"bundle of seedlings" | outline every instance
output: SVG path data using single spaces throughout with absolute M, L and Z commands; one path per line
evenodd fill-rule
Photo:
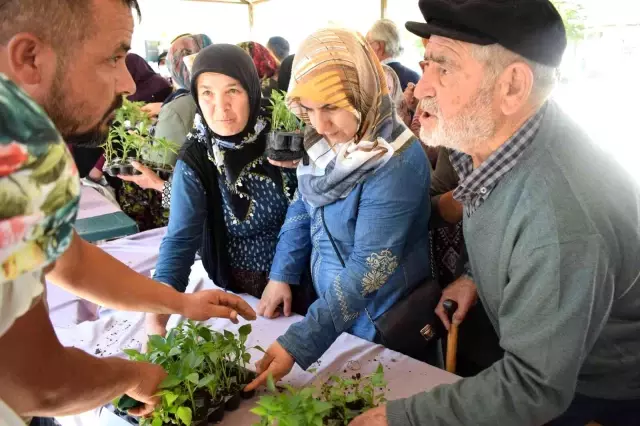
M 207 327 L 188 320 L 170 331 L 166 338 L 159 336 L 150 336 L 147 350 L 144 354 L 130 348 L 124 351 L 132 360 L 149 362 L 160 365 L 167 371 L 168 375 L 161 385 L 161 402 L 150 417 L 138 419 L 140 425 L 162 426 L 167 425 L 201 426 L 222 421 L 225 411 L 232 411 L 238 409 L 242 399 L 251 399 L 255 392 L 244 393 L 242 389 L 257 376 L 246 368 L 251 358 L 249 350 L 254 349 L 265 351 L 257 346 L 248 349 L 246 342 L 251 330 L 251 325 L 241 326 L 237 335 L 225 330 L 222 334 Z M 126 411 L 140 404 L 125 394 L 113 403 L 122 418 L 127 418 Z
M 271 394 L 260 398 L 255 409 L 251 412 L 259 416 L 261 421 L 253 426 L 284 426 L 288 425 L 309 426 L 346 426 L 355 418 L 361 414 L 386 402 L 384 391 L 386 385 L 383 368 L 381 364 L 371 376 L 362 376 L 358 373 L 350 378 L 344 378 L 337 376 L 331 376 L 328 381 L 318 386 L 312 386 L 301 389 L 296 389 L 290 386 L 285 386 L 281 392 L 277 389 L 271 377 L 269 377 L 267 387 Z
M 298 160 L 305 157 L 304 144 L 304 123 L 295 116 L 288 108 L 285 101 L 286 93 L 281 91 L 273 90 L 270 100 L 271 106 L 267 108 L 271 111 L 271 130 L 267 136 L 267 144 L 265 152 L 268 158 L 278 161 L 285 161 Z

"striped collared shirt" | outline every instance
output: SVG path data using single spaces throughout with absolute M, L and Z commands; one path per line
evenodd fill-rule
M 474 170 L 471 156 L 458 151 L 453 151 L 450 155 L 451 162 L 459 177 L 459 186 L 454 190 L 453 197 L 463 205 L 468 217 L 486 200 L 501 178 L 509 172 L 516 164 L 526 149 L 534 139 L 540 127 L 546 108 L 546 104 L 521 127 L 514 135 L 477 168 Z

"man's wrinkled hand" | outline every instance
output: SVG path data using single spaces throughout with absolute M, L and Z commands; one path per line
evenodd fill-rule
M 292 369 L 295 363 L 294 359 L 278 342 L 274 342 L 268 349 L 266 353 L 261 360 L 256 363 L 256 370 L 258 374 L 258 377 L 248 385 L 246 386 L 245 391 L 251 391 L 266 383 L 270 374 L 273 378 L 274 382 L 278 381 L 288 374 Z
M 357 417 L 349 423 L 349 426 L 388 426 L 388 423 L 386 413 L 386 406 L 381 406 L 370 410 Z
M 444 301 L 448 299 L 455 301 L 459 305 L 453 316 L 453 323 L 457 325 L 461 324 L 470 309 L 476 302 L 478 297 L 476 285 L 469 277 L 463 276 L 452 283 L 443 291 L 442 296 L 435 311 L 448 331 L 450 328 L 451 324 L 443 305 Z
M 197 321 L 205 321 L 211 318 L 225 318 L 230 319 L 233 323 L 238 323 L 238 315 L 247 320 L 256 320 L 256 313 L 250 305 L 239 296 L 219 290 L 205 290 L 194 293 L 185 295 L 184 308 L 182 314 L 188 318 Z

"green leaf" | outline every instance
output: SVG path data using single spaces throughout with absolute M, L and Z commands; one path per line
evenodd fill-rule
M 251 359 L 251 354 L 247 353 L 244 353 L 242 356 L 242 358 L 245 363 L 249 363 Z
M 252 329 L 252 328 L 251 324 L 248 324 L 241 326 L 238 331 L 239 335 L 242 336 L 247 336 L 251 333 Z
M 265 416 L 269 413 L 268 412 L 264 407 L 256 407 L 252 409 L 251 408 L 250 412 L 259 416 Z
M 174 403 L 178 397 L 178 395 L 177 395 L 172 392 L 165 392 L 165 394 L 163 396 L 167 405 L 167 406 L 171 407 Z
M 124 349 L 123 352 L 124 353 L 131 359 L 134 360 L 140 360 L 144 358 L 144 355 L 137 350 L 133 349 Z
M 162 381 L 160 385 L 160 389 L 167 389 L 172 388 L 182 383 L 181 379 L 175 376 L 168 376 Z
M 180 354 L 181 353 L 181 349 L 178 347 L 172 347 L 168 354 L 168 357 L 172 357 Z
M 148 343 L 150 347 L 150 348 L 162 350 L 166 345 L 166 341 L 162 336 L 156 335 L 150 335 L 149 338 Z
M 194 384 L 198 384 L 199 380 L 199 377 L 198 373 L 191 373 L 185 378 L 189 381 Z
M 267 353 L 266 352 L 261 346 L 257 345 L 252 348 L 255 349 L 263 353 Z
M 269 373 L 267 380 L 267 388 L 269 392 L 276 392 L 276 389 L 274 380 L 272 375 L 270 374 Z
M 224 330 L 224 335 L 226 339 L 231 340 L 235 340 L 235 335 L 229 331 L 228 330 Z
M 179 407 L 176 413 L 176 417 L 186 426 L 190 426 L 192 421 L 192 412 L 190 408 L 186 407 Z
M 200 327 L 198 330 L 198 335 L 208 342 L 212 340 L 212 336 L 211 331 L 209 328 L 205 327 Z
M 198 387 L 205 387 L 215 379 L 217 377 L 214 375 L 210 374 L 201 379 L 198 383 Z
M 151 426 L 163 426 L 163 422 L 161 418 L 159 417 L 157 417 L 153 419 Z

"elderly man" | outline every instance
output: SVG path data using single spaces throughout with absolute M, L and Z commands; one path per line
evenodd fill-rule
M 254 311 L 237 296 L 215 291 L 185 295 L 136 273 L 98 248 L 80 239 L 71 228 L 78 209 L 79 175 L 65 144 L 81 140 L 102 141 L 123 95 L 134 93 L 135 87 L 124 60 L 130 44 L 134 26 L 132 7 L 138 8 L 136 0 L 4 0 L 0 5 L 0 204 L 0 425 L 25 424 L 17 417 L 69 415 L 98 407 L 124 392 L 146 404 L 137 413 L 148 413 L 157 401 L 158 386 L 167 374 L 159 366 L 113 358 L 97 358 L 76 349 L 63 347 L 56 337 L 43 300 L 44 277 L 74 293 L 100 304 L 118 309 L 170 314 L 177 312 L 196 321 L 218 316 L 236 319 L 238 314 L 255 319 Z
M 402 400 L 393 401 L 385 408 L 373 410 L 352 423 L 359 426 L 478 425 L 522 426 L 553 425 L 582 426 L 593 420 L 604 425 L 640 425 L 640 185 L 590 140 L 549 97 L 567 41 L 561 18 L 548 0 L 507 1 L 501 0 L 420 0 L 420 6 L 427 23 L 407 23 L 407 29 L 421 36 L 431 36 L 423 64 L 424 75 L 415 90 L 422 103 L 422 138 L 426 143 L 456 149 L 450 158 L 461 179 L 454 196 L 464 205 L 464 227 L 473 278 L 467 277 L 451 285 L 442 298 L 457 299 L 461 306 L 454 321 L 459 322 L 478 293 L 505 350 L 504 358 L 476 376 Z
M 410 83 L 416 84 L 420 78 L 419 74 L 401 64 L 398 59 L 402 54 L 404 50 L 401 43 L 400 34 L 399 30 L 393 21 L 386 19 L 376 21 L 366 36 L 367 41 L 374 51 L 376 55 L 381 62 L 390 66 L 396 73 L 400 80 L 403 93 Z

